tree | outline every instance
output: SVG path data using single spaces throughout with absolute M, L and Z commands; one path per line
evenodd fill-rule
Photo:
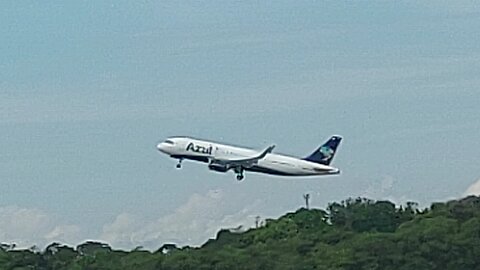
M 423 211 L 418 211 L 418 205 L 411 203 L 398 207 L 388 201 L 375 201 L 363 198 L 350 199 L 337 203 L 329 204 L 328 211 L 303 208 L 275 219 L 268 219 L 266 225 L 243 232 L 233 232 L 228 229 L 220 230 L 215 239 L 211 239 L 200 248 L 185 247 L 179 248 L 174 244 L 165 244 L 155 253 L 138 248 L 128 252 L 113 250 L 108 244 L 90 241 L 79 245 L 76 249 L 57 243 L 51 243 L 42 253 L 35 249 L 14 249 L 9 245 L 4 245 L 0 250 L 0 269 L 144 269 L 148 270 L 159 269 L 227 269 L 231 270 L 240 269 L 368 269 L 478 269 L 480 262 L 480 199 L 476 197 L 468 197 L 464 199 L 435 204 Z

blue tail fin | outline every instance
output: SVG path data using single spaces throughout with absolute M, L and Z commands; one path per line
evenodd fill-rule
M 332 136 L 326 143 L 321 146 L 314 152 L 309 156 L 303 159 L 305 160 L 325 165 L 329 165 L 331 162 L 342 139 L 342 137 L 338 136 Z

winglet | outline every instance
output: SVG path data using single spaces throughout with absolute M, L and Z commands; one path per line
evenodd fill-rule
M 223 164 L 228 164 L 233 166 L 235 164 L 245 166 L 243 167 L 250 165 L 251 163 L 255 163 L 262 159 L 268 154 L 272 152 L 275 147 L 275 145 L 271 145 L 256 156 L 243 158 L 237 159 L 218 159 L 218 158 L 214 161 L 217 163 L 221 162 Z
M 272 152 L 275 147 L 275 145 L 272 145 L 268 147 L 256 158 L 258 159 L 262 159 L 268 154 Z

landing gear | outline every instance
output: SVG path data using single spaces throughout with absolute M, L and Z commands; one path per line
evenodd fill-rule
M 237 175 L 236 174 L 236 178 L 239 182 L 240 181 L 244 179 L 244 169 L 241 167 L 237 167 L 239 168 L 235 168 L 234 170 Z
M 178 169 L 180 169 L 182 165 L 181 166 L 183 159 L 179 159 L 177 164 L 176 167 Z

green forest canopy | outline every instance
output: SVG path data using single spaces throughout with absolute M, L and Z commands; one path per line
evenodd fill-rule
M 375 201 L 363 198 L 345 200 L 340 203 L 330 203 L 326 210 L 302 208 L 293 213 L 288 213 L 277 219 L 269 219 L 260 227 L 240 233 L 227 230 L 220 230 L 215 239 L 211 239 L 199 248 L 185 247 L 179 248 L 172 244 L 165 244 L 154 252 L 142 250 L 140 247 L 128 252 L 112 249 L 108 244 L 95 242 L 86 242 L 74 248 L 54 242 L 41 251 L 34 249 L 15 249 L 13 245 L 5 244 L 0 245 L 0 269 L 7 269 L 480 269 L 480 197 L 471 196 L 458 200 L 454 200 L 444 203 L 433 203 L 429 208 L 420 210 L 415 202 L 400 206 L 388 201 Z

